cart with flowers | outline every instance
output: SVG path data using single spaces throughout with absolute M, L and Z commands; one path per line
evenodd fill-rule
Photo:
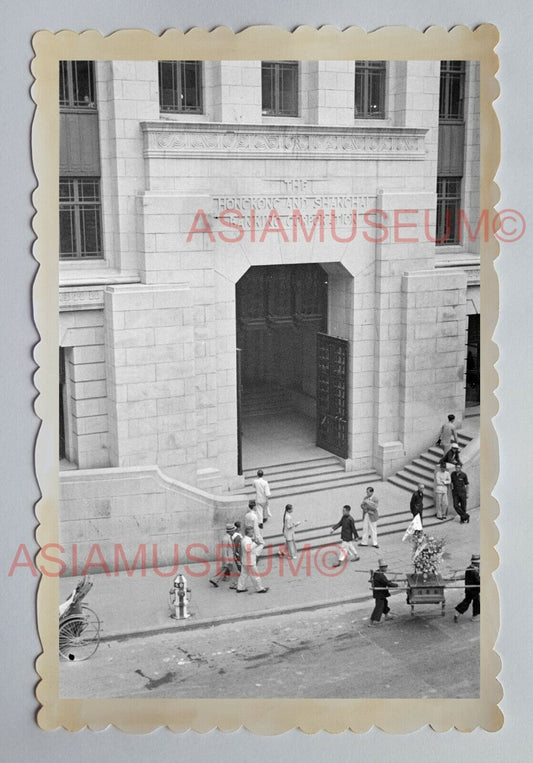
M 418 531 L 413 534 L 413 551 L 412 558 L 414 566 L 414 573 L 407 575 L 407 602 L 411 608 L 411 613 L 413 617 L 415 605 L 423 604 L 440 604 L 442 617 L 445 613 L 445 581 L 439 573 L 440 566 L 442 559 L 445 540 L 433 538 L 422 531 Z

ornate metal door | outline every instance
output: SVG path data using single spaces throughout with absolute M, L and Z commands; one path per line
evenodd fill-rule
M 348 458 L 348 405 L 347 384 L 348 362 L 348 341 L 321 333 L 317 333 L 317 446 L 329 451 L 343 458 Z

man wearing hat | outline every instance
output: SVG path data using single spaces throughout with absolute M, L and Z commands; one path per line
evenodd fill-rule
M 388 579 L 386 573 L 388 566 L 384 560 L 380 559 L 378 563 L 379 569 L 371 573 L 371 581 L 373 592 L 373 596 L 375 600 L 375 606 L 370 618 L 369 627 L 377 625 L 380 622 L 382 613 L 386 619 L 392 619 L 392 615 L 389 614 L 390 610 L 387 600 L 390 595 L 389 591 L 389 587 L 398 587 L 398 584 Z
M 418 514 L 422 522 L 423 502 L 425 485 L 421 483 L 417 486 L 417 490 L 412 493 L 410 503 L 410 511 L 414 519 Z
M 462 467 L 462 462 L 459 456 L 460 449 L 458 443 L 452 443 L 450 448 L 441 460 L 440 463 L 445 465 L 448 469 L 448 464 L 452 464 L 452 468 L 457 464 Z
M 219 583 L 224 580 L 231 577 L 235 569 L 233 544 L 232 537 L 236 529 L 234 523 L 226 523 L 226 531 L 221 543 L 217 545 L 217 573 L 214 578 L 210 578 L 210 582 L 214 587 L 218 587 Z M 237 584 L 233 582 L 230 588 L 235 589 Z
M 455 607 L 456 613 L 454 616 L 454 622 L 458 622 L 459 616 L 465 613 L 472 602 L 472 620 L 475 621 L 479 620 L 480 612 L 480 556 L 473 553 L 469 567 L 465 571 L 465 598 Z

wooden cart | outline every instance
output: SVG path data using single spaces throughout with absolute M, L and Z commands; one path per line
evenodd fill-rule
M 411 607 L 411 616 L 414 616 L 414 607 L 423 604 L 441 604 L 441 615 L 445 616 L 445 594 L 444 596 L 445 582 L 440 574 L 423 576 L 420 572 L 406 575 L 407 583 L 407 602 Z

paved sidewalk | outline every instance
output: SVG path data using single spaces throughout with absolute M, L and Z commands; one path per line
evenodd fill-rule
M 178 621 L 170 618 L 168 595 L 177 571 L 170 568 L 136 570 L 132 573 L 121 572 L 117 575 L 94 574 L 93 579 L 94 586 L 86 600 L 102 621 L 102 639 L 112 639 L 152 633 L 213 626 L 219 623 L 330 606 L 342 603 L 368 600 L 369 611 L 372 607 L 369 583 L 369 569 L 375 569 L 379 558 L 385 558 L 389 566 L 389 575 L 396 573 L 401 576 L 412 571 L 410 541 L 401 542 L 402 533 L 380 537 L 380 549 L 360 548 L 360 560 L 336 569 L 330 569 L 336 561 L 335 551 L 328 546 L 311 549 L 307 554 L 301 554 L 302 564 L 293 575 L 286 560 L 280 561 L 276 552 L 259 563 L 259 571 L 270 591 L 260 596 L 253 591 L 239 595 L 224 582 L 215 589 L 209 582 L 215 571 L 215 563 L 181 564 L 178 572 L 185 574 L 192 592 L 190 607 L 191 619 Z M 471 522 L 462 526 L 453 512 L 451 519 L 427 530 L 430 534 L 447 539 L 442 573 L 445 578 L 457 570 L 464 570 L 470 561 L 471 553 L 479 553 L 479 509 L 470 509 Z M 60 601 L 64 601 L 80 578 L 60 578 Z M 334 524 L 340 516 L 341 500 L 338 509 L 328 509 L 326 518 L 322 509 L 322 524 Z M 301 498 L 301 504 L 313 505 L 313 495 Z M 429 613 L 440 609 L 432 605 L 422 608 Z M 402 607 L 407 615 L 409 610 L 402 595 Z M 337 502 L 329 495 L 327 504 L 336 506 Z M 332 543 L 339 540 L 337 531 L 331 538 Z M 380 491 L 389 486 L 379 484 Z M 323 494 L 318 498 L 323 504 Z

